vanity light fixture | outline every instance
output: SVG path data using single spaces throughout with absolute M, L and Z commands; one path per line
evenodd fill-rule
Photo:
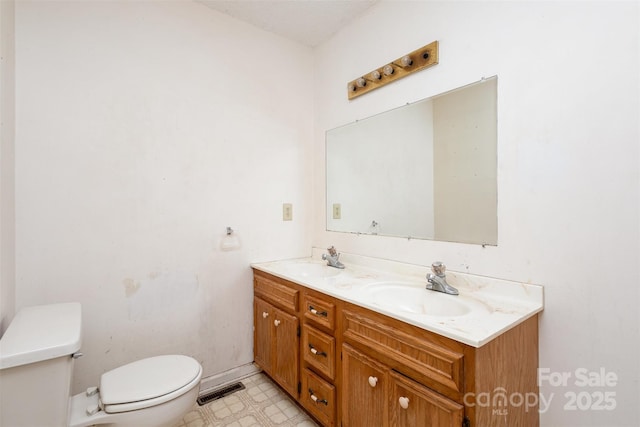
M 420 48 L 369 73 L 365 74 L 366 77 L 360 77 L 348 83 L 348 98 L 349 100 L 396 80 L 415 72 L 432 66 L 438 64 L 438 40 L 433 42 Z

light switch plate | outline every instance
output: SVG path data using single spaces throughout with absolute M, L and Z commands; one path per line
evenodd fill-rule
M 291 221 L 292 219 L 292 204 L 290 203 L 284 203 L 283 206 L 283 221 Z
M 341 219 L 341 205 L 337 203 L 335 204 L 333 204 L 333 219 Z

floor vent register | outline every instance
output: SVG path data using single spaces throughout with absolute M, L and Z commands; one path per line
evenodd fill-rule
M 202 395 L 198 397 L 197 401 L 198 405 L 202 406 L 212 401 L 222 398 L 231 394 L 237 391 L 245 389 L 245 385 L 240 382 L 234 383 L 212 391 Z

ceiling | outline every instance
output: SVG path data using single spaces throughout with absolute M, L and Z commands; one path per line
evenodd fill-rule
M 235 18 L 271 32 L 311 47 L 315 47 L 328 39 L 349 22 L 362 14 L 379 0 L 195 0 L 207 6 Z

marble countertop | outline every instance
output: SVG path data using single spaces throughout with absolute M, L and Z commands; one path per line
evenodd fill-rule
M 321 258 L 323 251 L 314 247 L 312 257 L 267 262 L 253 263 L 251 267 L 320 292 L 369 309 L 474 347 L 481 347 L 499 335 L 543 310 L 543 290 L 542 286 L 475 275 L 447 270 L 446 275 L 448 283 L 458 289 L 460 295 L 456 296 L 425 290 L 426 276 L 430 271 L 429 267 L 402 263 L 350 254 L 341 254 L 340 261 L 345 265 L 345 269 L 329 268 Z

